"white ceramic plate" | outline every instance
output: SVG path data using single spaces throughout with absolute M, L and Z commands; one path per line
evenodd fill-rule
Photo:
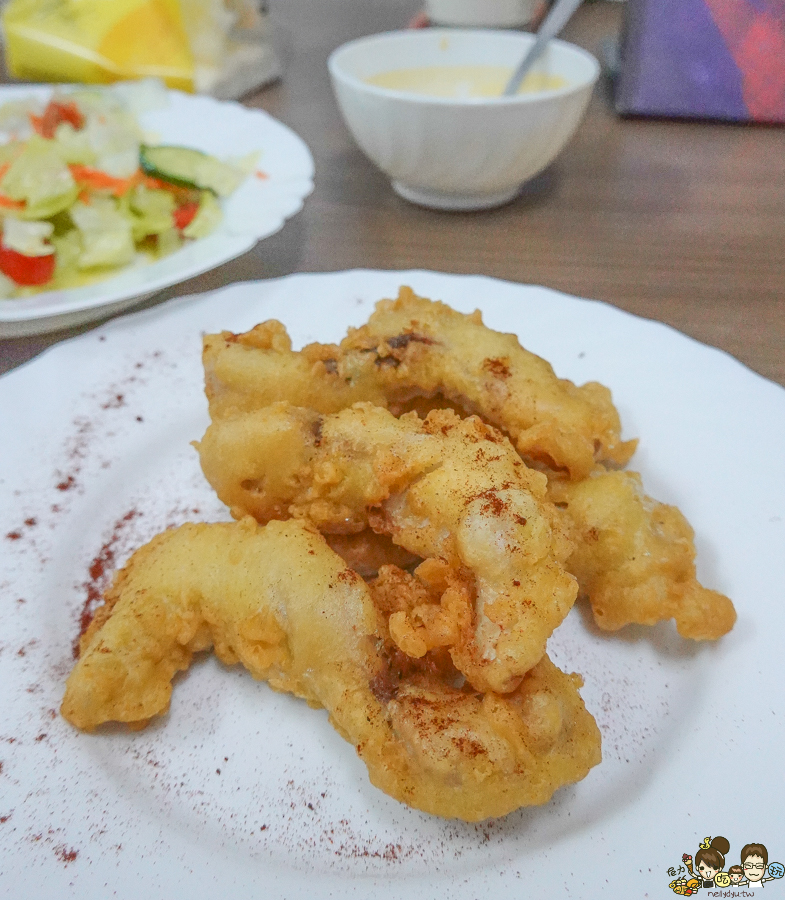
M 72 326 L 116 312 L 156 292 L 218 266 L 248 251 L 261 239 L 278 231 L 286 220 L 298 212 L 313 188 L 314 163 L 308 147 L 294 132 L 261 110 L 247 108 L 236 103 L 168 90 L 168 105 L 139 115 L 142 127 L 159 141 L 196 148 L 222 158 L 238 157 L 259 150 L 258 168 L 267 178 L 249 177 L 224 203 L 224 220 L 213 233 L 154 263 L 126 268 L 110 278 L 79 288 L 45 292 L 26 298 L 0 301 L 0 338 L 39 333 Z M 0 104 L 31 95 L 47 98 L 52 89 L 47 86 L 0 86 Z
M 771 860 L 785 858 L 782 659 L 785 516 L 785 392 L 724 355 L 664 327 L 595 302 L 479 277 L 358 271 L 238 285 L 122 318 L 56 347 L 0 380 L 0 489 L 0 607 L 3 625 L 0 635 L 0 895 L 22 898 L 188 897 L 343 898 L 524 897 L 664 897 L 683 852 L 695 854 L 705 835 L 724 834 L 731 843 L 729 866 L 747 841 L 767 844 Z M 549 645 L 557 664 L 585 675 L 583 696 L 603 732 L 604 761 L 579 785 L 561 790 L 549 804 L 477 826 L 439 820 L 410 810 L 370 787 L 363 764 L 317 711 L 207 657 L 176 682 L 171 713 L 141 733 L 112 728 L 93 736 L 77 733 L 57 715 L 83 603 L 105 580 L 105 573 L 160 529 L 185 520 L 225 520 L 226 512 L 204 483 L 190 441 L 200 437 L 207 422 L 200 363 L 201 333 L 227 328 L 240 331 L 270 316 L 286 322 L 296 343 L 335 339 L 367 317 L 376 298 L 394 295 L 400 283 L 466 311 L 480 307 L 490 327 L 517 332 L 526 346 L 552 360 L 558 373 L 580 383 L 595 378 L 611 386 L 628 434 L 643 438 L 635 462 L 652 496 L 679 504 L 696 528 L 701 580 L 733 596 L 740 616 L 735 631 L 713 646 L 679 640 L 670 624 L 601 635 L 576 608 Z M 767 896 L 785 888 L 779 881 L 767 886 Z

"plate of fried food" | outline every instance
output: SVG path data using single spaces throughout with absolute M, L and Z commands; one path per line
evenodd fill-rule
M 160 82 L 150 79 L 107 86 L 3 86 L 0 94 L 0 338 L 52 331 L 108 316 L 161 290 L 236 258 L 282 227 L 300 209 L 313 187 L 314 164 L 309 149 L 295 133 L 261 110 L 167 89 Z
M 757 801 L 733 806 L 733 826 L 748 835 L 774 834 L 784 798 L 777 776 L 784 728 L 777 708 L 785 478 L 775 466 L 763 473 L 750 462 L 750 442 L 774 458 L 785 440 L 785 393 L 723 353 L 603 304 L 491 279 L 424 272 L 352 272 L 292 276 L 174 300 L 61 344 L 0 380 L 0 410 L 10 429 L 2 449 L 3 590 L 0 886 L 28 896 L 127 897 L 259 891 L 270 897 L 476 897 L 484 893 L 637 896 L 657 889 L 672 853 L 668 838 L 724 828 L 740 779 Z

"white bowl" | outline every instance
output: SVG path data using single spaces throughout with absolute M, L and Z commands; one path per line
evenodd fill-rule
M 394 191 L 410 201 L 430 207 L 453 210 L 490 208 L 512 200 L 524 183 L 545 168 L 565 146 L 582 119 L 600 70 L 597 60 L 586 51 L 562 41 L 551 41 L 534 70 L 566 78 L 566 87 L 509 97 L 475 98 L 439 98 L 368 85 L 366 79 L 391 70 L 440 65 L 502 65 L 515 67 L 535 38 L 530 34 L 504 31 L 431 28 L 374 35 L 344 44 L 332 53 L 327 63 L 339 108 L 352 135 L 365 154 L 392 179 Z
M 460 26 L 505 28 L 525 26 L 531 22 L 538 4 L 537 0 L 425 0 L 425 13 L 433 24 Z

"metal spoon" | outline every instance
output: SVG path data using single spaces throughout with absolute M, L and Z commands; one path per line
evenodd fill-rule
M 543 51 L 547 43 L 559 33 L 580 5 L 583 0 L 557 0 L 542 23 L 538 31 L 534 42 L 507 84 L 502 96 L 511 96 L 516 94 L 524 78 Z

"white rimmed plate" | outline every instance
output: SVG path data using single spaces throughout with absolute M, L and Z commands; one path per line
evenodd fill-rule
M 257 169 L 267 177 L 250 176 L 224 203 L 224 220 L 208 237 L 189 243 L 172 255 L 152 263 L 125 268 L 107 279 L 78 288 L 44 292 L 27 298 L 0 300 L 0 339 L 40 333 L 80 324 L 121 310 L 165 288 L 223 264 L 251 249 L 257 241 L 278 231 L 289 218 L 298 212 L 313 188 L 314 163 L 308 147 L 294 132 L 261 110 L 248 108 L 232 102 L 167 90 L 168 104 L 138 116 L 145 131 L 154 134 L 159 142 L 193 147 L 223 158 L 239 157 L 259 150 Z M 50 86 L 0 86 L 0 104 L 33 95 L 45 98 L 52 92 Z
M 782 705 L 785 556 L 785 475 L 778 463 L 785 445 L 785 392 L 728 357 L 663 326 L 601 304 L 534 287 L 435 272 L 354 272 L 294 276 L 177 300 L 112 322 L 52 349 L 1 379 L 0 512 L 0 646 L 0 892 L 15 897 L 99 898 L 255 896 L 274 898 L 399 898 L 560 897 L 666 897 L 683 852 L 695 854 L 705 835 L 723 834 L 731 841 L 730 866 L 745 842 L 767 843 L 772 860 L 785 856 L 781 817 L 785 802 L 781 758 L 785 729 Z M 438 820 L 403 807 L 369 786 L 364 766 L 319 713 L 207 658 L 176 682 L 171 713 L 141 733 L 117 729 L 90 736 L 77 733 L 56 715 L 83 604 L 133 549 L 170 523 L 227 518 L 225 510 L 204 483 L 189 441 L 200 437 L 207 422 L 200 363 L 201 333 L 227 328 L 240 331 L 269 316 L 285 321 L 296 344 L 331 340 L 366 319 L 376 298 L 394 295 L 400 283 L 466 311 L 480 307 L 489 326 L 518 334 L 525 345 L 551 360 L 559 374 L 579 382 L 597 379 L 611 386 L 628 434 L 642 437 L 634 463 L 652 496 L 679 505 L 696 528 L 700 579 L 734 598 L 740 617 L 732 633 L 714 645 L 681 641 L 669 625 L 604 635 L 576 608 L 549 644 L 556 663 L 585 675 L 582 694 L 603 732 L 604 761 L 579 785 L 560 790 L 549 804 L 477 826 Z

